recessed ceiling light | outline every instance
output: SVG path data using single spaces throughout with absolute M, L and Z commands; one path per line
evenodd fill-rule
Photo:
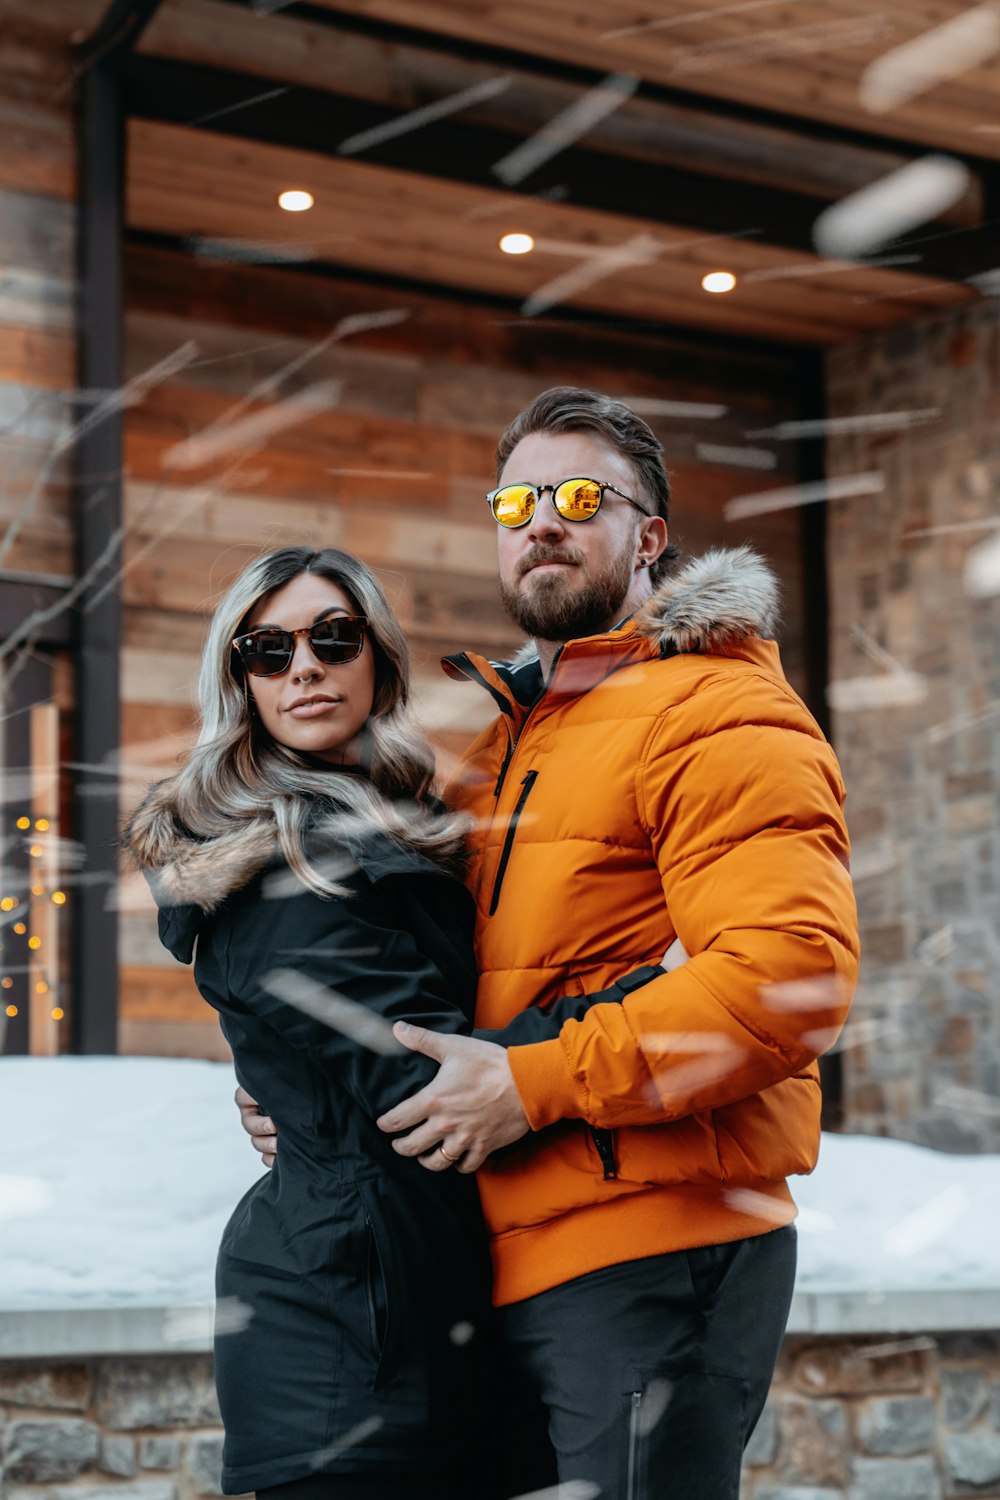
M 513 255 L 519 255 L 528 253 L 534 249 L 534 239 L 527 233 L 507 233 L 499 241 L 499 248 L 505 253 Z
M 312 208 L 315 200 L 312 194 L 304 190 L 285 190 L 279 195 L 278 204 L 284 210 L 290 212 L 301 212 Z
M 731 292 L 736 286 L 736 276 L 729 271 L 716 271 L 707 274 L 702 278 L 701 285 L 706 292 L 713 294 L 721 294 Z

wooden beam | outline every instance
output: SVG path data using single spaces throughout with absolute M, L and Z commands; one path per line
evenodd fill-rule
M 870 266 L 847 267 L 749 238 L 721 238 L 642 217 L 642 203 L 630 214 L 605 212 L 486 189 L 433 176 L 210 133 L 169 123 L 132 119 L 129 129 L 129 223 L 138 228 L 187 236 L 190 246 L 227 240 L 267 246 L 280 239 L 284 251 L 332 263 L 526 300 L 593 257 L 610 256 L 610 265 L 552 297 L 555 302 L 643 320 L 718 330 L 728 334 L 814 345 L 833 343 L 916 317 L 921 311 L 977 298 L 973 290 L 932 278 Z M 276 202 L 283 187 L 307 182 L 317 204 L 307 215 L 283 215 Z M 736 293 L 721 298 L 703 294 L 699 281 L 721 262 L 740 279 Z M 498 235 L 506 227 L 526 230 L 536 241 L 531 256 L 507 256 L 498 251 Z M 634 261 L 614 259 L 626 245 L 643 248 Z
M 996 86 L 991 59 L 883 113 L 867 109 L 858 88 L 866 66 L 886 51 L 969 9 L 967 0 L 883 0 L 877 10 L 856 0 L 832 7 L 824 0 L 799 0 L 791 11 L 734 10 L 733 6 L 679 7 L 677 15 L 643 13 L 631 0 L 509 0 L 501 7 L 423 0 L 418 10 L 410 0 L 316 0 L 288 7 L 289 17 L 317 25 L 325 15 L 333 27 L 350 25 L 385 38 L 449 44 L 469 55 L 500 64 L 539 64 L 593 81 L 609 72 L 633 73 L 676 102 L 708 99 L 732 116 L 788 127 L 801 119 L 837 140 L 877 146 L 896 143 L 1000 161 L 1000 138 L 978 129 L 996 114 Z M 226 0 L 239 8 L 243 0 Z
M 475 56 L 446 36 L 407 35 L 384 23 L 369 29 L 359 17 L 318 10 L 304 20 L 300 8 L 250 16 L 225 0 L 174 0 L 162 8 L 142 39 L 139 52 L 190 66 L 227 69 L 246 77 L 243 98 L 230 101 L 229 109 L 254 111 L 276 84 L 331 93 L 385 107 L 401 114 L 486 84 L 502 75 L 509 85 L 500 96 L 469 98 L 461 112 L 461 121 L 530 136 L 572 105 L 595 79 L 585 70 L 566 70 L 540 58 Z M 831 131 L 818 137 L 807 127 L 766 123 L 727 105 L 703 107 L 647 86 L 587 130 L 586 147 L 614 158 L 635 158 L 656 166 L 681 167 L 724 180 L 732 178 L 832 201 L 905 164 L 908 156 L 886 146 L 835 140 Z
M 707 176 L 700 166 L 598 151 L 573 145 L 532 173 L 523 190 L 542 198 L 549 194 L 581 208 L 628 216 L 712 236 L 745 236 L 813 258 L 813 227 L 820 208 L 815 196 L 747 178 L 737 163 L 720 192 L 718 176 Z M 129 65 L 126 93 L 128 114 L 139 118 L 189 125 L 218 134 L 337 158 L 338 144 L 398 119 L 398 108 L 322 89 L 273 90 L 267 79 L 137 55 Z M 523 130 L 462 121 L 439 120 L 365 149 L 362 162 L 482 188 L 517 203 L 522 194 L 505 190 L 492 168 L 523 143 Z M 995 234 L 982 226 L 981 192 L 974 187 L 950 224 L 963 231 L 942 237 L 918 235 L 921 272 L 948 280 L 965 280 L 996 266 Z M 906 253 L 907 239 L 894 244 L 894 252 Z M 256 95 L 258 102 L 251 108 L 238 107 Z

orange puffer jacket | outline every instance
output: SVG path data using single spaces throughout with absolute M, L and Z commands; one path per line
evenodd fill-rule
M 662 1252 L 757 1235 L 795 1217 L 785 1176 L 812 1170 L 819 1146 L 820 1091 L 816 1058 L 840 1033 L 857 974 L 857 933 L 838 763 L 812 717 L 784 678 L 770 633 L 776 614 L 775 580 L 760 559 L 744 548 L 706 554 L 664 584 L 644 609 L 610 634 L 569 642 L 559 653 L 543 692 L 537 657 L 500 667 L 470 654 L 447 659 L 446 671 L 485 685 L 500 707 L 499 717 L 472 745 L 449 792 L 476 820 L 471 881 L 477 904 L 478 1027 L 500 1029 L 525 1009 L 607 988 L 635 968 L 658 963 L 677 939 L 686 961 L 626 994 L 550 1027 L 546 1039 L 508 1049 L 514 1078 L 534 1134 L 489 1161 L 478 1177 L 493 1238 L 497 1302 L 514 1302 L 604 1266 Z

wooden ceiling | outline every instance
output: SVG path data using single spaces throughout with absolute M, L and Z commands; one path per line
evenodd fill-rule
M 996 55 L 890 109 L 866 109 L 860 84 L 872 62 L 970 8 L 962 0 L 687 0 L 474 0 L 162 0 L 130 70 L 129 228 L 216 258 L 306 259 L 315 267 L 491 299 L 513 317 L 588 315 L 642 325 L 699 330 L 711 337 L 822 347 L 980 296 L 971 279 L 1000 263 L 993 227 L 1000 214 L 1000 60 Z M 813 249 L 812 226 L 821 209 L 930 151 L 956 154 L 969 170 L 967 191 L 946 212 L 864 263 L 827 262 Z M 577 140 L 521 179 L 507 181 L 496 165 L 612 73 L 641 79 L 628 97 Z M 0 0 L 0 17 L 76 35 L 105 8 L 97 0 Z M 276 209 L 277 192 L 288 185 L 309 187 L 317 207 L 300 217 Z M 737 274 L 736 290 L 719 298 L 701 291 L 703 272 L 721 267 Z M 509 229 L 533 234 L 537 248 L 522 258 L 501 254 L 497 240 Z M 466 102 L 394 133 L 385 126 L 457 96 Z
M 866 67 L 885 53 L 972 9 L 969 0 L 727 0 L 538 0 L 418 0 L 315 0 L 319 9 L 402 25 L 607 72 L 633 73 L 652 83 L 680 89 L 697 97 L 730 101 L 933 148 L 1000 159 L 1000 56 L 995 56 L 886 113 L 872 114 L 859 99 L 859 84 Z

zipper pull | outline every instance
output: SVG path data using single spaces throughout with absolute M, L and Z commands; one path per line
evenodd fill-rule
M 615 1158 L 613 1136 L 610 1130 L 591 1127 L 591 1134 L 603 1168 L 604 1180 L 617 1180 L 617 1164 Z

